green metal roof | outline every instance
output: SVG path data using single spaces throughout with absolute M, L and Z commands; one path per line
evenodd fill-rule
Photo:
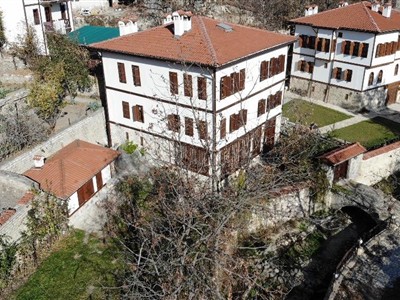
M 98 26 L 89 26 L 89 25 L 80 28 L 68 34 L 69 38 L 73 39 L 82 45 L 88 45 L 94 43 L 103 41 L 114 38 L 119 36 L 119 28 L 106 27 Z

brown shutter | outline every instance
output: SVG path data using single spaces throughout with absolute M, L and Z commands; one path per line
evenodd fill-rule
M 334 68 L 332 71 L 332 78 L 336 78 L 337 76 L 338 68 Z
M 279 58 L 279 63 L 280 69 L 279 67 L 279 72 L 283 72 L 284 71 L 285 63 L 285 55 L 280 55 Z
M 199 138 L 205 140 L 207 139 L 207 122 L 205 121 L 200 121 L 199 120 L 198 125 Z
M 393 41 L 392 44 L 392 54 L 395 54 L 397 50 L 397 42 Z
M 184 95 L 188 97 L 192 97 L 193 96 L 192 79 L 192 75 L 186 74 L 185 72 L 184 77 Z
M 185 134 L 189 136 L 193 136 L 193 119 L 191 118 L 185 117 Z
M 304 36 L 303 35 L 299 35 L 298 43 L 299 47 L 303 47 L 304 43 Z
M 223 98 L 227 97 L 225 86 L 225 80 L 226 76 L 225 76 L 221 78 L 220 83 L 220 99 L 225 99 Z
M 130 119 L 130 112 L 129 103 L 124 101 L 122 101 L 123 117 L 129 119 Z
M 141 86 L 140 73 L 139 67 L 134 65 L 132 65 L 132 70 L 134 85 L 137 86 Z
M 309 72 L 309 63 L 307 62 L 305 62 L 304 67 L 304 72 Z
M 258 108 L 257 115 L 258 117 L 264 114 L 265 112 L 265 104 L 266 100 L 264 99 L 262 99 L 258 101 Z
M 333 54 L 336 50 L 337 41 L 338 40 L 334 39 L 331 45 L 331 52 L 333 52 Z
M 236 123 L 235 125 L 236 120 L 236 116 L 237 115 L 233 114 L 230 116 L 230 120 L 229 129 L 230 133 L 231 133 L 236 130 Z
M 173 131 L 178 132 L 180 128 L 180 116 L 173 114 L 171 114 L 167 116 L 168 125 L 168 129 Z
M 170 93 L 173 95 L 177 95 L 178 93 L 178 84 L 177 73 L 175 72 L 169 72 L 170 88 Z
M 267 75 L 266 68 L 266 61 L 262 61 L 260 65 L 260 81 L 262 81 L 266 79 L 267 78 L 266 73 Z
M 221 139 L 225 138 L 226 134 L 226 119 L 224 118 L 225 119 L 221 119 L 220 124 L 220 139 Z
M 126 79 L 125 68 L 124 63 L 117 63 L 118 69 L 119 81 L 122 83 L 126 83 Z
M 231 74 L 231 78 L 232 84 L 231 82 L 232 87 L 231 94 L 233 94 L 239 91 L 239 85 L 240 77 L 239 73 L 235 72 L 237 73 L 233 73 Z
M 207 100 L 207 93 L 206 78 L 202 77 L 198 77 L 198 98 L 202 100 Z
M 347 69 L 343 72 L 343 76 L 344 80 L 348 81 L 347 80 L 348 70 Z
M 350 55 L 354 55 L 353 52 L 354 48 L 354 44 L 356 43 L 352 42 L 350 44 L 350 48 L 349 53 Z
M 378 44 L 376 50 L 375 58 L 376 56 L 376 58 L 380 57 L 381 48 L 381 44 Z
M 302 71 L 303 71 L 302 68 L 302 62 L 304 61 L 301 60 L 297 62 L 297 70 Z
M 385 55 L 390 55 L 391 53 L 391 43 L 385 43 Z
M 352 78 L 352 70 L 347 70 L 347 72 L 346 76 L 347 74 L 346 79 L 349 83 L 350 82 Z
M 245 80 L 246 78 L 245 69 L 241 69 L 240 72 L 239 81 L 240 79 L 239 84 L 239 90 L 244 90 L 245 88 Z
M 363 47 L 362 48 L 361 58 L 362 57 L 366 58 L 368 55 L 369 44 L 367 43 L 362 43 Z
M 308 72 L 312 74 L 313 72 L 314 67 L 314 63 L 312 62 L 308 62 Z
M 328 53 L 330 50 L 330 39 L 324 39 L 325 43 L 324 48 L 324 52 Z
M 137 105 L 132 107 L 133 119 L 133 121 L 144 122 L 143 106 Z
M 245 109 L 243 109 L 239 111 L 239 126 L 243 126 L 247 124 L 247 110 Z
M 347 41 L 343 40 L 341 46 L 341 53 L 344 54 L 345 52 Z

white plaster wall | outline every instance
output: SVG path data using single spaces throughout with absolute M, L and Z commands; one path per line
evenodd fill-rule
M 98 8 L 105 8 L 109 7 L 109 3 L 108 0 L 72 0 L 71 3 L 73 9 L 80 9 L 85 8 L 89 9 Z
M 346 62 L 354 64 L 364 65 L 365 66 L 370 66 L 373 55 L 374 49 L 374 41 L 375 35 L 371 33 L 357 32 L 356 31 L 338 30 L 337 33 L 342 32 L 342 37 L 337 37 L 337 45 L 336 49 L 335 60 L 340 61 L 346 63 Z M 341 52 L 342 43 L 344 40 L 353 41 L 363 43 L 369 43 L 368 54 L 366 58 L 355 56 L 350 55 L 346 55 Z
M 342 72 L 343 72 L 347 69 L 349 69 L 353 71 L 352 78 L 350 82 L 345 81 L 347 80 L 342 79 L 330 78 L 330 83 L 334 85 L 350 89 L 353 89 L 361 91 L 363 86 L 364 74 L 365 67 L 356 65 L 349 64 L 342 62 L 338 61 L 334 61 L 333 63 L 332 70 L 335 68 L 342 68 Z
M 400 169 L 400 147 L 393 150 L 373 157 L 365 160 L 362 160 L 360 168 L 359 175 L 355 180 L 359 182 L 368 185 L 372 185 L 376 183 L 382 179 L 387 177 L 396 171 Z
M 354 179 L 358 177 L 360 169 L 363 159 L 363 155 L 361 154 L 349 160 L 349 164 L 347 174 L 347 178 L 350 179 Z
M 395 42 L 397 43 L 399 35 L 398 31 L 394 32 L 393 32 L 381 34 L 376 35 L 375 42 L 374 52 L 373 53 L 372 66 L 382 65 L 383 64 L 391 63 L 393 62 L 395 58 L 395 54 L 387 55 L 379 57 L 375 57 L 378 44 L 381 44 Z
M 69 214 L 71 214 L 76 210 L 79 208 L 79 204 L 77 192 L 76 192 L 69 198 L 68 203 L 68 210 Z
M 107 165 L 101 172 L 102 175 L 103 185 L 107 183 L 111 178 L 111 165 Z
M 5 29 L 5 33 L 8 43 L 12 43 L 17 42 L 17 38 L 18 34 L 22 34 L 25 32 L 26 28 L 24 9 L 22 0 L 0 0 L 0 9 L 2 12 L 3 22 Z
M 400 61 L 398 60 L 388 64 L 379 66 L 371 68 L 366 70 L 365 75 L 363 82 L 364 90 L 372 89 L 378 87 L 384 86 L 386 85 L 400 80 L 400 68 L 398 73 L 395 77 L 394 73 L 396 64 L 400 65 Z M 377 82 L 378 74 L 381 69 L 383 72 L 382 82 L 378 85 Z M 374 80 L 373 84 L 369 86 L 368 83 L 371 72 L 375 73 L 374 74 Z

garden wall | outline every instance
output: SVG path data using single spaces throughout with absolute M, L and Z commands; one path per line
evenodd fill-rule
M 24 152 L 13 158 L 6 160 L 0 164 L 0 170 L 4 170 L 14 172 L 20 174 L 33 167 L 33 159 L 34 155 L 42 155 L 46 157 L 50 156 L 68 144 L 77 139 L 79 139 L 96 144 L 107 145 L 107 139 L 104 109 L 100 108 L 82 120 L 76 123 L 56 134 L 52 136 L 46 141 Z
M 372 185 L 378 182 L 382 179 L 387 177 L 400 169 L 400 142 L 397 142 L 365 153 L 364 152 L 363 159 L 360 163 L 360 167 L 358 176 L 355 180 L 358 182 L 368 185 Z

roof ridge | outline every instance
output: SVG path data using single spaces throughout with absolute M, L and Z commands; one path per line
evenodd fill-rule
M 330 9 L 329 9 L 319 12 L 316 14 L 308 16 L 304 16 L 304 15 L 300 17 L 293 19 L 293 21 L 300 19 L 311 17 L 318 15 L 326 14 L 339 9 L 345 9 L 350 7 L 353 6 L 360 5 L 358 4 L 365 2 L 363 1 L 361 2 L 359 2 L 353 3 L 343 7 L 338 7 Z
M 196 17 L 195 19 L 197 20 L 200 29 L 206 42 L 206 45 L 211 55 L 213 62 L 214 65 L 218 65 L 218 59 L 214 48 L 204 23 L 202 19 L 202 17 Z
M 369 18 L 374 26 L 378 32 L 382 32 L 381 31 L 379 27 L 372 16 L 371 17 L 370 11 L 372 11 L 368 9 L 365 4 L 367 2 L 363 1 L 362 2 L 363 8 Z

